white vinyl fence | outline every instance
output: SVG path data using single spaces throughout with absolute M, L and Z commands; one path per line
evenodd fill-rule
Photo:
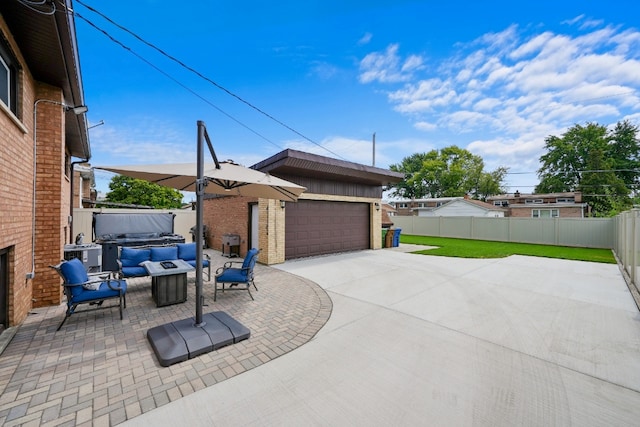
M 613 248 L 614 240 L 614 218 L 608 218 L 527 218 L 505 217 L 500 218 L 486 217 L 437 217 L 393 216 L 394 228 L 401 228 L 404 234 L 446 237 L 496 241 L 529 243 L 597 248 Z
M 640 277 L 639 277 L 640 245 L 640 209 L 635 209 L 622 213 L 614 218 L 615 236 L 613 249 L 617 256 L 622 268 L 627 276 L 626 278 L 638 289 Z

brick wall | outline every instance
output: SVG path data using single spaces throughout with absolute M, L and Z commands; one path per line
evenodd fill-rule
M 208 229 L 208 246 L 218 251 L 222 251 L 222 238 L 223 234 L 238 234 L 240 237 L 240 255 L 244 256 L 248 250 L 249 234 L 249 204 L 257 202 L 257 198 L 252 198 L 237 196 L 204 200 L 203 211 L 204 223 Z
M 285 261 L 285 226 L 286 208 L 281 208 L 279 200 L 249 198 L 237 196 L 208 199 L 203 203 L 204 222 L 209 229 L 209 235 L 208 246 L 216 250 L 222 251 L 222 235 L 229 233 L 240 235 L 241 242 L 240 253 L 242 257 L 246 254 L 250 238 L 249 234 L 250 204 L 258 202 L 259 218 L 258 229 L 258 246 L 261 251 L 258 259 L 260 263 L 269 264 L 281 263 Z M 372 249 L 378 249 L 382 248 L 381 229 L 381 210 L 375 208 L 375 203 L 380 203 L 380 199 L 366 198 L 359 197 L 304 193 L 301 199 L 367 203 L 371 204 L 370 215 L 370 240 Z
M 59 263 L 63 256 L 63 249 L 68 233 L 68 225 L 70 190 L 70 181 L 65 172 L 64 110 L 61 105 L 41 100 L 37 107 L 37 158 L 36 181 L 36 248 L 35 277 L 33 281 L 33 307 L 39 307 L 60 304 L 62 297 L 59 275 L 48 266 Z M 37 98 L 62 103 L 63 101 L 61 89 L 39 83 L 36 87 Z
M 582 207 L 578 206 L 572 207 L 566 207 L 568 206 L 561 207 L 551 204 L 539 204 L 535 205 L 531 205 L 526 207 L 518 208 L 512 207 L 508 210 L 510 211 L 509 216 L 513 217 L 528 218 L 532 218 L 532 209 L 559 209 L 559 218 L 579 218 L 583 217 Z
M 30 280 L 26 280 L 26 274 L 31 271 L 32 192 L 33 182 L 33 120 L 34 82 L 15 42 L 12 38 L 5 23 L 0 15 L 0 31 L 6 39 L 23 68 L 20 78 L 19 100 L 17 117 L 2 104 L 0 108 L 0 213 L 0 248 L 9 248 L 8 261 L 9 266 L 8 314 L 9 326 L 19 325 L 26 317 L 31 308 L 32 284 Z

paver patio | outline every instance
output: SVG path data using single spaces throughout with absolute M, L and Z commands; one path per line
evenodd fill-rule
M 0 424 L 4 426 L 30 425 L 37 426 L 115 425 L 275 359 L 307 342 L 327 322 L 333 305 L 324 290 L 312 282 L 285 272 L 258 264 L 255 269 L 257 290 L 252 301 L 246 292 L 219 293 L 217 302 L 213 303 L 213 282 L 204 282 L 205 312 L 224 310 L 251 330 L 250 339 L 169 367 L 161 367 L 146 337 L 146 331 L 151 327 L 195 315 L 195 273 L 189 273 L 188 302 L 157 308 L 151 299 L 151 281 L 150 277 L 130 279 L 124 320 L 120 321 L 117 308 L 75 314 L 68 319 L 60 331 L 55 330 L 63 317 L 64 307 L 60 306 L 33 310 L 0 357 Z M 212 271 L 228 260 L 215 251 L 207 250 L 212 258 Z

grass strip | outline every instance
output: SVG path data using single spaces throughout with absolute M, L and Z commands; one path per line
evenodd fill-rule
M 434 249 L 416 251 L 415 253 L 427 255 L 467 258 L 500 258 L 512 255 L 521 255 L 583 261 L 615 264 L 616 260 L 611 250 L 607 249 L 572 247 L 535 244 L 476 240 L 410 235 L 403 235 L 399 236 L 402 243 L 424 245 L 438 247 Z

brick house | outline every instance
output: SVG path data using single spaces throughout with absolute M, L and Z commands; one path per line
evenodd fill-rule
M 491 196 L 486 199 L 488 203 L 508 209 L 509 216 L 516 217 L 541 218 L 582 218 L 589 215 L 589 208 L 588 204 L 582 202 L 582 192 L 571 192 L 536 194 L 522 194 L 518 191 L 514 192 L 516 193 Z
M 206 196 L 203 204 L 204 220 L 209 232 L 208 246 L 221 250 L 224 234 L 234 234 L 240 236 L 240 256 L 244 255 L 250 247 L 261 248 L 259 262 L 266 264 L 282 263 L 287 259 L 355 250 L 382 248 L 381 234 L 382 218 L 381 199 L 384 185 L 398 182 L 403 178 L 402 174 L 383 169 L 330 158 L 308 153 L 287 149 L 251 167 L 308 188 L 295 203 L 235 196 Z
M 59 262 L 63 255 L 63 246 L 70 233 L 71 203 L 72 158 L 89 159 L 90 152 L 84 108 L 70 108 L 84 105 L 83 92 L 73 16 L 64 12 L 61 4 L 71 8 L 71 0 L 63 0 L 57 4 L 57 13 L 41 14 L 33 8 L 52 8 L 50 3 L 30 7 L 18 1 L 0 1 L 0 144 L 1 148 L 0 165 L 2 196 L 0 200 L 0 297 L 0 329 L 21 324 L 32 308 L 60 304 L 62 300 L 61 278 L 47 266 Z
M 539 194 L 522 194 L 517 191 L 515 193 L 489 196 L 486 202 L 479 201 L 462 197 L 452 197 L 398 200 L 392 201 L 392 205 L 396 207 L 397 215 L 410 216 L 460 216 L 464 207 L 468 208 L 466 216 L 472 216 L 548 218 L 560 217 L 567 218 L 581 218 L 587 216 L 589 212 L 589 207 L 587 203 L 582 203 L 582 192 L 570 192 Z M 473 210 L 479 211 L 474 215 Z

